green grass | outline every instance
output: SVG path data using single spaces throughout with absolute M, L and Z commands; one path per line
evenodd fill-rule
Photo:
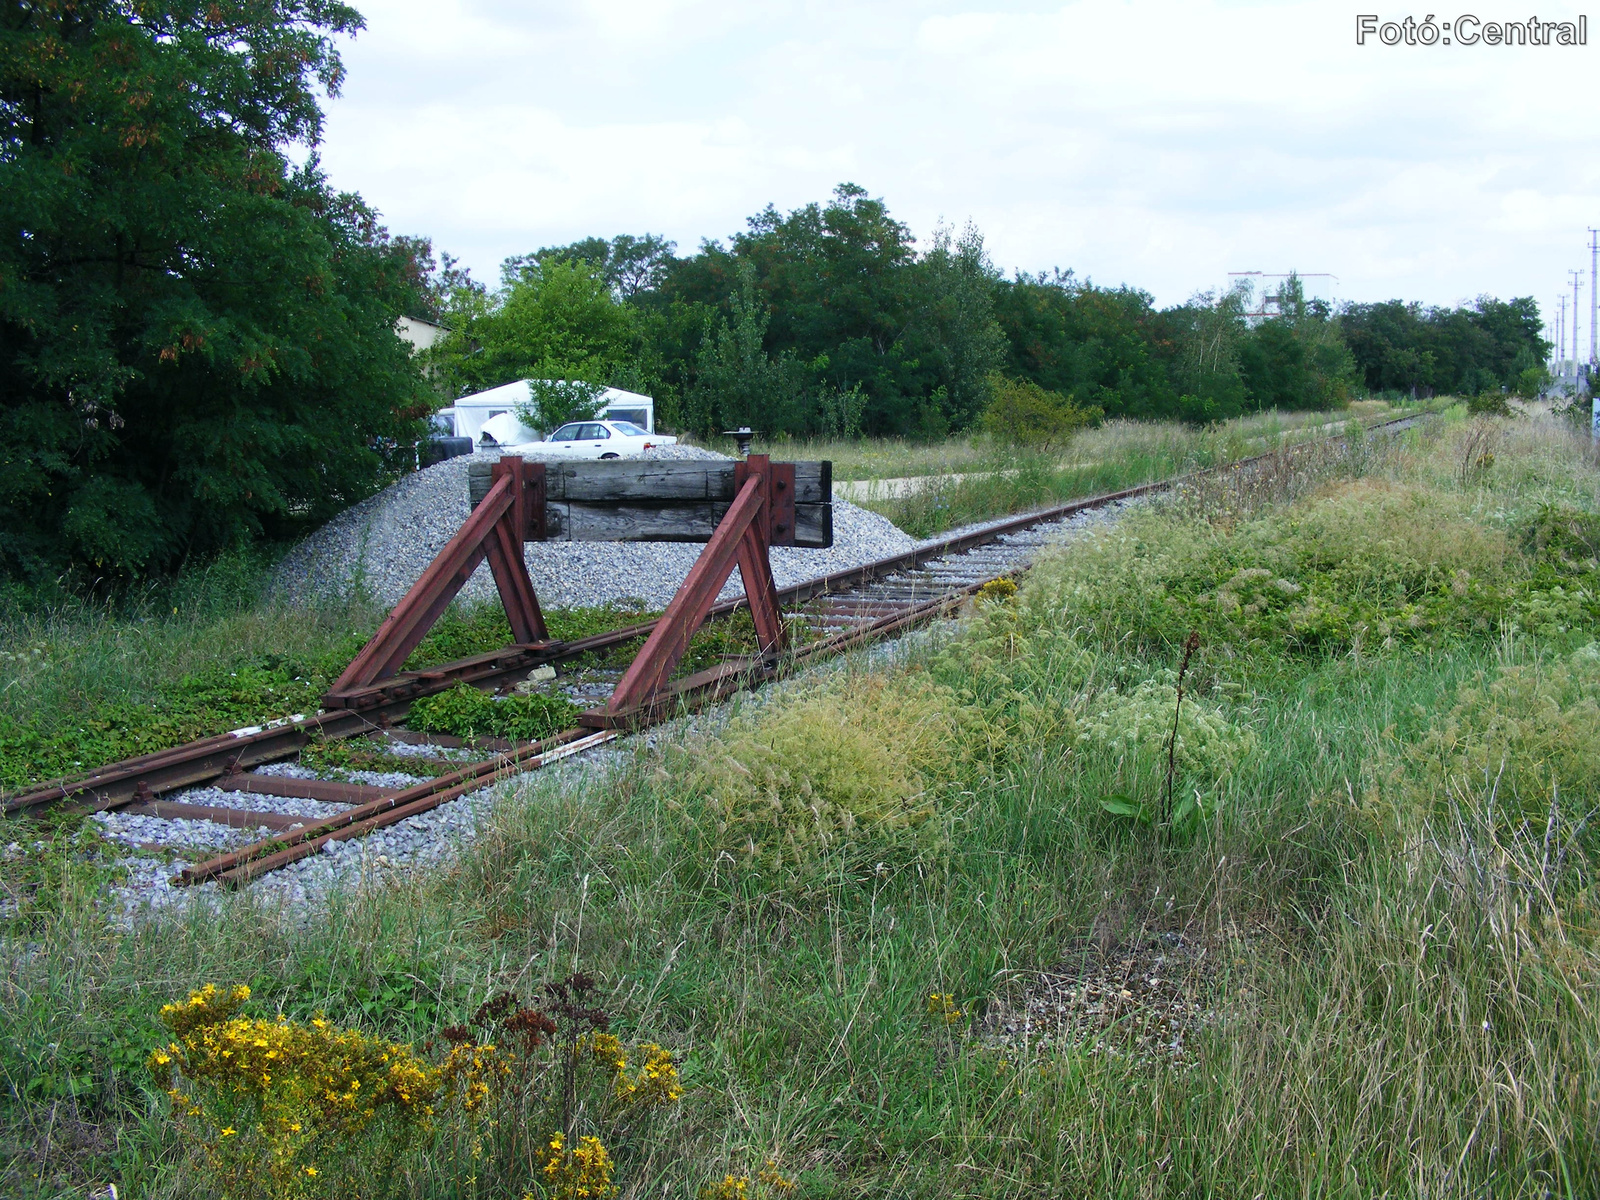
M 1377 400 L 1364 400 L 1334 413 L 1259 413 L 1201 429 L 1168 421 L 1109 421 L 1102 429 L 1085 431 L 1068 449 L 1041 460 L 1049 467 L 1071 469 L 1102 458 L 1118 459 L 1125 454 L 1155 454 L 1177 461 L 1211 443 L 1238 444 L 1245 454 L 1265 449 L 1282 438 L 1305 434 L 1355 418 L 1370 421 L 1406 410 Z M 837 483 L 970 474 L 1016 466 L 1016 451 L 978 434 L 963 434 L 933 443 L 895 437 L 754 439 L 749 451 L 792 461 L 824 459 L 833 463 Z M 715 438 L 709 444 L 730 455 L 735 450 L 732 438 Z
M 835 481 L 865 481 L 953 475 L 996 470 L 1014 465 L 1014 451 L 979 434 L 964 434 L 934 442 L 900 438 L 755 438 L 750 450 L 789 461 L 830 460 Z M 1339 412 L 1265 412 L 1223 423 L 1203 430 L 1173 422 L 1110 421 L 1100 430 L 1085 432 L 1066 450 L 1046 460 L 1050 465 L 1068 467 L 1106 456 L 1119 457 L 1133 443 L 1181 459 L 1185 449 L 1221 439 L 1261 449 L 1286 436 L 1344 422 L 1352 417 L 1369 420 L 1405 410 L 1381 401 L 1360 401 Z M 731 455 L 736 449 L 732 439 L 712 439 L 709 445 Z
M 0 691 L 0 791 L 8 791 L 216 733 L 317 710 L 319 699 L 374 631 L 382 614 L 361 599 L 301 609 L 256 601 L 248 594 L 189 608 L 147 604 L 128 610 L 93 609 L 70 602 L 42 611 L 15 613 L 0 629 L 0 662 L 14 664 L 14 672 Z M 497 602 L 449 609 L 407 662 L 406 669 L 419 669 L 505 646 L 512 640 L 503 612 Z M 650 615 L 612 607 L 553 610 L 546 617 L 554 637 L 574 639 L 632 624 Z
M 108 931 L 95 899 L 104 875 L 90 854 L 53 851 L 6 925 L 0 1191 L 21 1197 L 81 1196 L 111 1181 L 127 1196 L 214 1195 L 196 1143 L 180 1137 L 141 1061 L 161 1036 L 158 1006 L 205 982 L 251 984 L 253 1013 L 327 1018 L 420 1047 L 502 988 L 530 1001 L 576 966 L 597 975 L 616 1033 L 673 1047 L 688 1091 L 677 1113 L 649 1122 L 600 1124 L 624 1195 L 690 1195 L 773 1162 L 801 1196 L 1589 1196 L 1599 1187 L 1600 1029 L 1590 992 L 1600 967 L 1593 871 L 1593 739 L 1600 738 L 1600 660 L 1591 610 L 1600 570 L 1579 537 L 1529 537 L 1552 507 L 1600 514 L 1600 474 L 1585 443 L 1535 421 L 1478 425 L 1450 415 L 1431 429 L 1359 452 L 1317 456 L 1155 506 L 1037 567 L 1019 592 L 898 655 L 836 663 L 737 705 L 724 722 L 673 732 L 578 780 L 536 776 L 513 787 L 470 853 L 448 868 L 349 895 L 301 925 L 248 894 L 125 933 Z M 1184 1019 L 1181 1056 L 1138 1038 L 1151 1027 L 1136 995 L 1113 1024 L 1048 1040 L 1005 1030 L 1046 973 L 1079 987 L 1105 945 L 1114 969 L 1159 935 L 1183 935 L 1204 966 L 1169 957 L 1201 1016 Z M 527 1167 L 443 1128 L 388 1172 L 328 1160 L 325 1194 L 438 1197 L 541 1194 Z M 1156 829 L 1105 810 L 1111 796 L 1159 804 L 1178 641 L 1201 631 L 1179 722 L 1175 790 L 1202 799 L 1186 821 Z M 1291 583 L 1265 599 L 1245 583 Z
M 1368 423 L 1411 411 L 1367 400 L 1338 413 L 1266 413 L 1201 429 L 1170 423 L 1148 423 L 1117 420 L 1081 434 L 1063 451 L 1047 453 L 988 445 L 986 460 L 928 472 L 928 477 L 908 494 L 872 491 L 860 504 L 885 516 L 914 537 L 927 537 L 975 522 L 1117 490 L 1222 464 L 1341 430 L 1352 420 Z

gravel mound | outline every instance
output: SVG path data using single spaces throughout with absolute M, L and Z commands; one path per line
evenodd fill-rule
M 330 521 L 292 550 L 277 567 L 270 587 L 274 596 L 301 605 L 361 588 L 387 607 L 402 597 L 468 516 L 467 463 L 498 460 L 498 453 L 481 453 L 451 459 L 410 475 Z M 541 603 L 554 607 L 594 606 L 620 600 L 642 600 L 647 607 L 664 608 L 702 550 L 698 544 L 662 543 L 548 542 L 525 545 L 525 559 Z M 772 550 L 773 570 L 779 587 L 904 552 L 914 541 L 885 518 L 836 498 L 834 502 L 835 546 L 825 550 L 779 547 Z M 467 602 L 495 599 L 497 593 L 487 564 L 481 566 L 459 594 Z M 717 459 L 726 457 L 696 447 L 672 446 L 649 451 L 646 458 Z M 737 570 L 723 591 L 723 599 L 743 594 Z

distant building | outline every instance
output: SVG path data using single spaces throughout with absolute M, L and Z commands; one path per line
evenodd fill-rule
M 421 318 L 409 316 L 401 316 L 396 323 L 396 331 L 399 336 L 411 344 L 414 353 L 427 350 L 447 336 L 450 331 L 443 325 Z

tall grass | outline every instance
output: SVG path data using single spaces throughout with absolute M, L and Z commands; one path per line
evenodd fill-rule
M 1078 435 L 1064 451 L 1041 453 L 989 444 L 987 462 L 930 474 L 911 488 L 886 486 L 870 488 L 862 503 L 917 537 L 931 536 L 969 523 L 1133 486 L 1230 462 L 1345 429 L 1351 421 L 1369 421 L 1401 412 L 1369 401 L 1339 413 L 1264 413 L 1200 429 L 1169 422 L 1156 423 L 1115 420 Z
M 1013 451 L 979 434 L 965 434 L 935 441 L 879 437 L 841 438 L 755 438 L 751 451 L 785 459 L 832 461 L 835 481 L 867 481 L 955 475 L 999 469 L 1009 466 Z M 1289 434 L 1336 426 L 1351 418 L 1368 420 L 1405 410 L 1406 406 L 1365 399 L 1338 411 L 1284 412 L 1273 410 L 1217 424 L 1210 432 L 1261 448 Z M 1114 420 L 1097 429 L 1081 434 L 1070 450 L 1047 460 L 1059 464 L 1116 456 L 1137 447 L 1143 452 L 1187 442 L 1207 431 L 1175 422 Z M 713 438 L 707 443 L 726 453 L 735 453 L 733 439 Z
M 346 894 L 323 914 L 276 913 L 249 894 L 118 934 L 105 927 L 89 865 L 67 854 L 52 865 L 56 904 L 11 918 L 0 1007 L 10 1035 L 0 1054 L 6 1195 L 81 1196 L 109 1181 L 143 1197 L 209 1195 L 205 1160 L 176 1137 L 139 1059 L 156 1037 L 158 1005 L 202 982 L 251 983 L 261 1014 L 326 1015 L 418 1046 L 502 988 L 527 997 L 579 966 L 603 979 L 619 1033 L 678 1048 L 687 1095 L 671 1121 L 618 1134 L 611 1146 L 623 1195 L 692 1195 L 732 1174 L 758 1195 L 768 1161 L 805 1196 L 1588 1196 L 1599 1186 L 1600 1032 L 1591 988 L 1599 974 L 1587 779 L 1524 737 L 1504 752 L 1540 755 L 1552 792 L 1538 808 L 1512 809 L 1479 758 L 1430 758 L 1430 737 L 1487 747 L 1512 718 L 1549 730 L 1600 728 L 1572 674 L 1600 685 L 1593 617 L 1545 621 L 1555 593 L 1593 595 L 1600 565 L 1539 557 L 1521 535 L 1547 503 L 1600 512 L 1600 477 L 1584 445 L 1552 425 L 1500 424 L 1493 464 L 1459 472 L 1474 425 L 1451 418 L 1432 430 L 1172 499 L 1039 566 L 1014 602 L 992 603 L 898 655 L 838 662 L 584 775 L 534 776 L 512 787 L 471 849 L 445 869 Z M 1193 628 L 1204 639 L 1179 731 L 1179 790 L 1205 796 L 1201 818 L 1164 831 L 1106 810 L 1105 798 L 1160 793 L 1165 743 L 1139 733 L 1166 708 L 1177 643 Z M 342 1194 L 450 1197 L 539 1194 L 540 1184 L 441 1141 Z M 1192 1008 L 1149 1010 L 1148 977 L 1175 973 Z M 1498 679 L 1541 679 L 1489 712 L 1475 696 Z M 1140 1039 L 1155 1015 L 1178 1021 L 1182 1046 Z M 1088 1004 L 1122 1014 L 1104 1025 L 1068 1021 Z M 1401 531 L 1386 504 L 1420 513 Z M 1494 571 L 1480 551 L 1491 540 L 1505 551 Z

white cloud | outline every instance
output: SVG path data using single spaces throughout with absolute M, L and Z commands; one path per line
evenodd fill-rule
M 1345 298 L 1405 297 L 1445 303 L 1481 292 L 1535 295 L 1547 305 L 1584 255 L 1585 225 L 1600 221 L 1594 136 L 1575 99 L 1591 48 L 1355 46 L 1353 10 L 1324 3 L 1226 3 L 1221 0 L 1087 0 L 1065 5 L 614 0 L 520 5 L 478 0 L 369 0 L 366 32 L 348 48 L 346 94 L 331 104 L 324 159 L 338 185 L 361 191 L 398 231 L 427 234 L 492 280 L 500 257 L 591 234 L 664 232 L 685 248 L 733 232 L 769 201 L 784 209 L 824 197 L 845 178 L 868 187 L 925 238 L 937 219 L 976 221 L 1005 268 L 1070 267 L 1103 283 L 1129 282 L 1173 303 L 1239 269 L 1333 271 Z M 1526 13 L 1481 11 L 1483 19 L 1525 19 Z

